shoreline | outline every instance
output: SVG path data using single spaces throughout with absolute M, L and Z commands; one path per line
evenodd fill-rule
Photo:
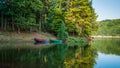
M 103 36 L 100 35 L 96 36 L 91 36 L 91 38 L 120 38 L 120 36 Z
M 29 33 L 25 32 L 27 33 L 23 32 L 19 33 L 11 32 L 0 32 L 0 44 L 1 42 L 10 43 L 8 42 L 12 43 L 16 43 L 14 42 L 20 43 L 24 42 L 22 43 L 26 42 L 30 43 L 28 42 L 34 42 L 34 38 L 36 37 L 46 39 L 46 40 L 51 39 L 55 39 L 57 38 L 53 35 L 49 33 L 39 32 L 40 33 L 32 32 L 34 33 Z
M 34 43 L 34 40 L 0 40 L 0 43 L 20 43 L 18 44 L 23 43 Z

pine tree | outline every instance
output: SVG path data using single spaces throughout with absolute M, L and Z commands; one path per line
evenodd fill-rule
M 58 39 L 64 40 L 64 39 L 68 37 L 68 32 L 67 34 L 65 23 L 62 21 L 60 25 L 60 27 L 57 35 Z

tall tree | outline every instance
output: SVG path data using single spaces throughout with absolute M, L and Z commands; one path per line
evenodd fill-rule
M 87 0 L 77 0 L 73 1 L 75 0 L 70 0 L 68 4 L 68 8 L 69 7 L 65 13 L 66 13 L 65 18 L 66 22 L 64 22 L 68 25 L 67 26 L 69 32 L 74 32 L 78 35 L 85 36 L 86 35 L 87 36 L 91 35 L 92 31 L 91 33 L 93 27 L 95 27 L 92 25 L 96 24 L 96 17 L 97 17 L 94 11 L 94 10 L 91 5 L 91 1 Z

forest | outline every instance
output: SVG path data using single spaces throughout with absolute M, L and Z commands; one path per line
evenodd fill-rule
M 106 20 L 100 21 L 99 28 L 97 32 L 96 31 L 96 35 L 100 35 L 111 36 L 109 35 L 114 36 L 120 36 L 120 19 L 108 19 L 110 20 Z
M 36 31 L 37 32 L 48 32 L 57 36 L 60 31 L 61 28 L 70 35 L 74 35 L 84 37 L 89 36 L 95 31 L 98 29 L 98 23 L 96 20 L 98 16 L 97 15 L 95 12 L 94 8 L 92 6 L 92 0 L 0 0 L 0 30 L 3 31 L 10 31 L 15 32 L 15 31 L 19 32 L 23 31 L 30 32 Z

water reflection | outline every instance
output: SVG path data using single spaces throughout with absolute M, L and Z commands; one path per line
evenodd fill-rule
M 95 68 L 120 68 L 120 64 L 119 66 L 120 60 L 120 39 L 96 39 L 95 41 L 94 39 L 93 46 L 95 46 L 98 51 L 98 58 L 96 58 L 97 65 L 96 63 L 94 67 Z
M 96 63 L 95 58 L 97 55 L 96 50 L 90 46 L 86 46 L 88 47 L 79 47 L 75 49 L 74 50 L 74 51 L 70 49 L 71 50 L 67 50 L 70 52 L 67 52 L 67 54 L 64 64 L 65 64 L 65 68 L 93 68 L 95 63 Z
M 101 52 L 107 54 L 111 54 L 120 55 L 120 39 L 97 39 L 93 42 L 93 46 L 94 44 L 95 46 L 99 52 Z
M 97 63 L 94 68 L 120 68 L 120 56 L 112 55 L 113 54 L 108 54 L 100 53 L 99 51 L 98 55 L 99 55 L 97 59 L 96 60 Z
M 16 46 L 18 44 L 15 44 L 15 46 L 10 48 L 6 47 L 5 46 L 5 49 L 3 45 L 0 45 L 1 46 L 3 46 L 0 49 L 0 67 L 5 68 L 93 68 L 94 64 L 96 63 L 95 58 L 97 56 L 97 52 L 96 49 L 92 48 L 91 46 L 83 47 L 68 47 L 65 45 L 57 45 L 47 48 L 34 48 L 30 46 L 29 48 L 29 45 L 26 49 L 26 47 L 20 47 L 20 48 Z M 13 44 L 10 44 L 10 46 L 13 46 Z M 22 46 L 26 46 L 25 44 L 23 45 L 22 43 Z

